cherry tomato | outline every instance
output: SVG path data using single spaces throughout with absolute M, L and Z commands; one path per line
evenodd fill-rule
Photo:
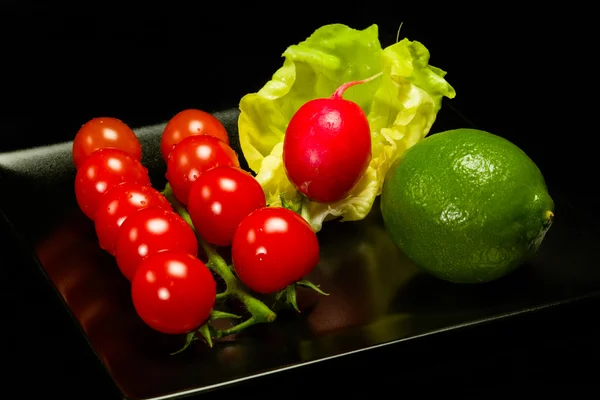
M 147 186 L 151 184 L 147 169 L 137 160 L 121 150 L 115 149 L 102 149 L 96 151 L 86 159 L 77 172 L 75 180 L 75 193 L 77 202 L 82 211 L 91 219 L 93 219 L 97 210 L 98 206 L 103 195 L 110 189 L 123 182 L 129 182 Z
M 128 216 L 121 226 L 117 239 L 115 255 L 117 264 L 124 276 L 131 281 L 140 263 L 145 257 L 161 251 L 178 251 L 197 256 L 198 252 L 198 243 L 192 228 L 186 223 L 184 219 L 175 212 L 154 206 L 142 209 Z
M 150 207 L 155 206 L 172 211 L 172 207 L 166 198 L 162 194 L 152 187 L 129 182 L 124 182 L 107 191 L 100 201 L 97 212 L 94 217 L 96 233 L 101 247 L 114 256 L 117 238 L 120 227 L 127 217 L 138 210 Z
M 220 246 L 227 246 L 231 244 L 236 229 L 240 222 L 251 212 L 266 205 L 265 195 L 261 186 L 251 174 L 237 167 L 217 167 L 203 173 L 191 186 L 188 199 L 188 211 L 197 232 L 208 242 Z
M 132 300 L 137 313 L 144 322 L 153 329 L 166 334 L 183 334 L 199 328 L 209 317 L 216 300 L 216 283 L 211 273 L 205 264 L 197 258 L 189 254 L 182 252 L 165 251 L 148 256 L 141 262 L 132 282 Z
M 294 212 L 282 207 L 265 207 L 254 211 L 241 221 L 235 233 L 232 245 L 232 259 L 235 270 L 240 280 L 251 289 L 260 293 L 274 293 L 301 279 L 315 268 L 319 260 L 319 244 L 316 235 L 307 222 L 300 216 Z
M 97 150 L 105 148 L 113 148 L 121 150 L 128 154 L 135 159 L 141 161 L 142 150 L 141 145 L 137 137 L 131 128 L 120 120 L 115 118 L 107 117 L 102 117 L 90 120 L 81 127 L 73 140 L 72 155 L 75 166 L 78 169 L 89 155 Z
M 188 109 L 178 113 L 170 119 L 163 132 L 161 140 L 161 153 L 166 162 L 168 157 L 174 146 L 187 137 L 197 135 L 208 135 L 213 136 L 229 144 L 229 137 L 225 128 L 219 120 L 211 114 L 197 109 Z
M 178 200 L 183 204 L 187 204 L 188 196 L 191 185 L 202 173 L 212 168 L 220 166 L 231 166 L 238 167 L 240 166 L 237 154 L 228 144 L 214 137 L 205 135 L 199 136 L 191 136 L 184 139 L 174 147 L 168 158 L 166 177 L 172 187 L 173 193 Z

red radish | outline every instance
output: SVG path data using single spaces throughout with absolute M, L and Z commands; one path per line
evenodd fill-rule
M 283 161 L 288 179 L 299 191 L 312 200 L 323 203 L 329 203 L 341 200 L 349 193 L 362 177 L 371 160 L 371 135 L 368 120 L 363 110 L 356 103 L 342 98 L 345 90 L 354 85 L 365 83 L 378 77 L 381 73 L 365 80 L 348 82 L 338 88 L 330 98 L 320 98 L 309 101 L 300 107 L 290 120 L 284 138 Z

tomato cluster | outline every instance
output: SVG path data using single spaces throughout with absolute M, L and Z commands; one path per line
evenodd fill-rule
M 264 294 L 280 292 L 299 281 L 315 267 L 319 259 L 319 246 L 316 235 L 306 221 L 296 213 L 285 208 L 268 206 L 261 186 L 251 174 L 241 169 L 237 153 L 230 147 L 226 129 L 216 117 L 203 111 L 190 109 L 178 113 L 167 123 L 161 138 L 161 151 L 166 164 L 166 175 L 173 198 L 153 188 L 147 170 L 141 163 L 142 148 L 133 130 L 120 120 L 113 118 L 96 118 L 84 124 L 75 136 L 72 153 L 77 172 L 75 180 L 75 196 L 80 209 L 94 222 L 99 245 L 114 257 L 121 272 L 131 282 L 132 300 L 139 317 L 153 329 L 170 334 L 188 333 L 202 326 L 210 317 L 216 304 L 217 284 L 206 263 L 199 258 L 199 239 L 213 246 L 230 247 L 235 275 L 251 291 Z

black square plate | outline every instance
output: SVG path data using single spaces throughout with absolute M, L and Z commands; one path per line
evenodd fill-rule
M 600 292 L 600 270 L 596 267 L 593 250 L 600 238 L 582 209 L 575 207 L 564 188 L 550 175 L 550 192 L 556 203 L 556 219 L 535 260 L 508 276 L 492 283 L 474 286 L 453 285 L 420 273 L 392 243 L 383 228 L 377 202 L 367 219 L 353 223 L 328 223 L 319 234 L 322 245 L 322 260 L 310 278 L 328 291 L 331 296 L 315 298 L 311 293 L 302 292 L 300 301 L 313 305 L 302 315 L 284 314 L 273 324 L 257 326 L 232 342 L 219 343 L 212 350 L 200 343 L 175 357 L 168 354 L 181 346 L 183 338 L 161 335 L 146 327 L 136 315 L 131 302 L 128 281 L 120 275 L 113 258 L 99 248 L 92 223 L 77 209 L 73 189 L 75 171 L 71 159 L 71 142 L 53 145 L 0 154 L 0 179 L 3 188 L 19 188 L 19 196 L 2 196 L 0 204 L 14 231 L 35 258 L 43 274 L 64 300 L 65 307 L 124 397 L 134 399 L 170 398 L 210 390 L 236 382 L 297 367 L 309 368 L 315 362 L 345 356 L 349 366 L 357 352 L 388 346 L 410 345 L 409 339 L 519 314 L 595 295 Z M 165 183 L 165 166 L 160 154 L 159 141 L 164 123 L 136 129 L 144 150 L 143 163 L 149 168 L 154 187 L 161 188 Z M 457 112 L 445 103 L 431 133 L 471 125 Z M 241 154 L 237 137 L 237 108 L 216 113 L 230 132 L 233 147 Z

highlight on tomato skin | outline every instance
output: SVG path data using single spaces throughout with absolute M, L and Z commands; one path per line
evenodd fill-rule
M 77 172 L 75 179 L 75 193 L 77 204 L 87 217 L 93 220 L 96 213 L 102 197 L 109 190 L 120 183 L 127 182 L 136 183 L 145 186 L 150 186 L 151 184 L 147 169 L 140 162 L 121 150 L 108 148 L 97 150 L 88 157 Z
M 227 130 L 220 121 L 210 113 L 196 109 L 187 109 L 176 113 L 168 122 L 161 137 L 161 153 L 165 161 L 168 161 L 168 157 L 174 146 L 189 136 L 200 135 L 208 135 L 213 136 L 229 144 L 229 136 Z
M 147 256 L 141 263 L 132 280 L 131 290 L 134 307 L 138 315 L 148 326 L 157 331 L 167 334 L 185 334 L 200 327 L 209 318 L 216 301 L 217 288 L 216 282 L 207 266 L 196 257 L 187 253 L 178 251 L 164 251 Z
M 227 166 L 240 167 L 237 153 L 226 143 L 214 137 L 205 135 L 187 137 L 175 146 L 169 156 L 167 163 L 167 168 L 166 177 L 177 200 L 186 205 L 188 200 L 190 187 L 197 178 L 209 169 L 221 166 Z
M 215 167 L 202 174 L 191 186 L 188 199 L 188 211 L 198 234 L 209 243 L 219 246 L 227 246 L 231 245 L 236 228 L 245 217 L 253 211 L 266 205 L 266 200 L 264 192 L 258 181 L 249 173 L 237 167 Z
M 231 250 L 233 265 L 240 280 L 253 291 L 265 294 L 277 292 L 300 280 L 313 270 L 319 262 L 320 252 L 319 242 L 315 233 L 307 222 L 298 214 L 288 209 L 281 207 L 268 206 L 256 210 L 251 213 L 241 222 L 236 230 L 233 240 Z
M 136 160 L 141 161 L 142 153 L 142 148 L 139 140 L 132 129 L 122 121 L 116 118 L 110 117 L 99 117 L 94 118 L 83 124 L 74 137 L 72 148 L 72 159 L 77 170 L 89 156 L 96 150 L 110 148 L 121 150 L 128 154 Z
M 139 210 L 146 208 L 155 206 L 163 209 L 172 211 L 172 207 L 166 198 L 157 190 L 150 186 L 146 186 L 131 182 L 123 182 L 109 190 L 104 194 L 99 204 L 98 209 L 94 217 L 96 234 L 98 238 L 99 245 L 110 254 L 114 256 L 116 249 L 116 243 L 119 230 L 122 224 L 130 215 Z
M 175 212 L 154 206 L 139 210 L 130 215 L 123 223 L 119 229 L 119 233 L 117 238 L 115 255 L 117 265 L 125 277 L 131 281 L 138 267 L 144 258 L 162 251 L 177 251 L 195 256 L 198 256 L 198 242 L 193 230 L 181 216 Z

